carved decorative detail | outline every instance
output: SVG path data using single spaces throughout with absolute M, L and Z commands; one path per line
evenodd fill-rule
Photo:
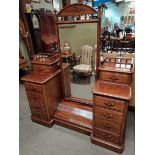
M 97 14 L 97 11 L 91 7 L 87 5 L 81 4 L 72 4 L 67 6 L 58 13 L 58 16 L 64 17 L 71 16 L 77 16 L 89 14 Z

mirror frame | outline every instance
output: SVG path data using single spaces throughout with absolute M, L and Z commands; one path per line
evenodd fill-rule
M 96 58 L 96 76 L 95 78 L 97 81 L 98 77 L 98 69 L 100 61 L 99 62 L 100 54 L 100 41 L 101 23 L 101 10 L 97 11 L 93 8 L 87 5 L 82 4 L 78 3 L 74 3 L 74 4 L 69 5 L 65 7 L 59 12 L 58 11 L 57 18 L 57 28 L 58 42 L 58 46 L 60 58 L 60 65 L 62 77 L 63 93 L 64 98 L 68 97 L 66 98 L 69 100 L 74 100 L 82 102 L 87 100 L 87 104 L 89 100 L 81 98 L 80 99 L 72 96 L 69 97 L 65 95 L 65 90 L 64 73 L 62 64 L 62 60 L 60 46 L 59 29 L 59 25 L 64 24 L 79 24 L 92 23 L 96 23 L 97 25 L 97 41 Z M 93 14 L 97 15 L 97 18 L 93 19 L 87 19 L 87 15 L 95 15 Z M 76 16 L 77 20 L 70 20 L 72 18 L 68 19 L 67 17 L 73 17 L 73 19 L 74 19 Z M 80 17 L 83 16 L 84 16 L 85 20 L 81 20 Z M 92 104 L 91 101 L 90 104 Z

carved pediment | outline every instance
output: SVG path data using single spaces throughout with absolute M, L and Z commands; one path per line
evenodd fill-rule
M 97 14 L 97 11 L 93 8 L 87 5 L 81 4 L 72 4 L 67 6 L 58 13 L 58 16 L 64 17 L 71 16 L 77 16 L 89 14 Z

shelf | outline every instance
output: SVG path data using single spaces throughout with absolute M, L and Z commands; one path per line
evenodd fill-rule
M 93 117 L 92 106 L 83 104 L 76 102 L 64 100 L 62 100 L 58 107 L 56 112 L 54 116 L 55 123 L 57 124 L 68 128 L 85 134 L 90 135 L 92 131 L 92 121 Z

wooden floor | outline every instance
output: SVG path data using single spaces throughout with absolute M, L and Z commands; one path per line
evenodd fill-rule
M 88 105 L 86 105 L 79 103 L 71 101 L 63 100 L 62 100 L 58 107 L 56 112 L 54 116 L 56 124 L 61 125 L 63 126 L 71 129 L 85 134 L 90 135 L 92 131 L 92 113 L 92 106 Z

